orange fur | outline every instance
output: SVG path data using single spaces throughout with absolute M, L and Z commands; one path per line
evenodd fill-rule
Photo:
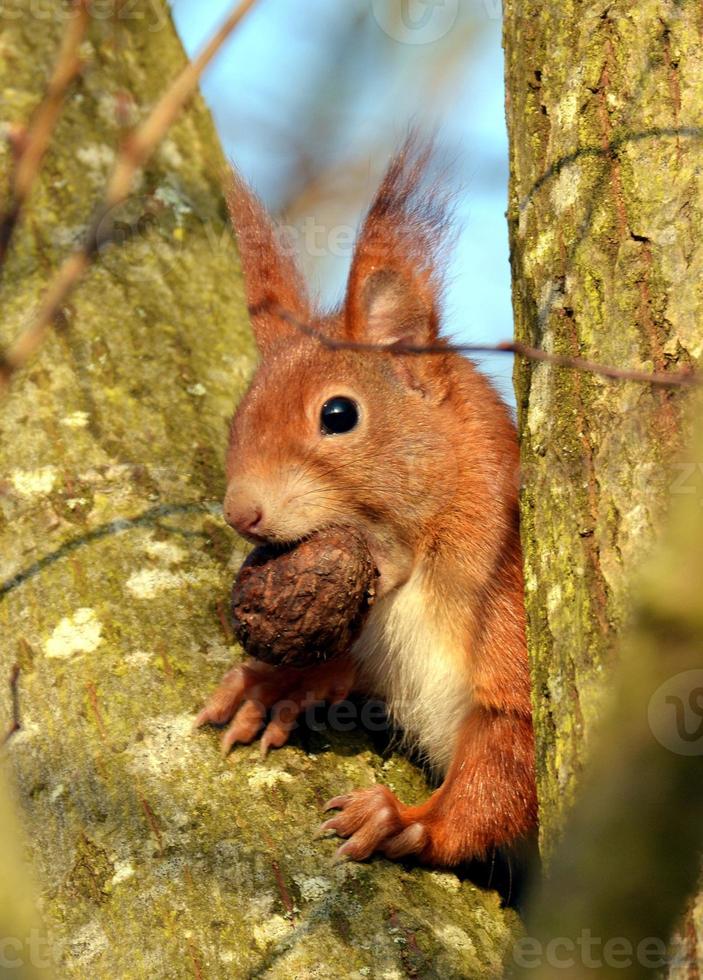
M 518 449 L 513 421 L 497 393 L 471 362 L 452 352 L 421 356 L 325 349 L 271 314 L 255 318 L 253 327 L 263 360 L 233 420 L 227 462 L 226 519 L 254 540 L 293 541 L 331 524 L 354 527 L 365 535 L 381 573 L 379 596 L 361 636 L 344 661 L 344 688 L 383 696 L 406 734 L 445 781 L 421 807 L 405 807 L 383 788 L 349 794 L 330 802 L 342 811 L 323 826 L 348 838 L 340 853 L 360 860 L 377 849 L 395 858 L 413 852 L 432 864 L 453 864 L 531 834 L 537 819 L 517 497 Z M 394 160 L 362 229 L 350 275 L 345 307 L 325 316 L 312 311 L 290 257 L 279 250 L 269 218 L 238 177 L 230 199 L 251 305 L 267 298 L 337 338 L 382 343 L 440 344 L 442 254 L 449 225 L 446 194 L 424 186 L 429 152 L 410 139 Z M 257 693 L 244 674 L 252 665 L 234 672 L 238 697 L 222 715 L 233 677 L 199 716 L 199 722 L 232 720 L 225 745 L 252 740 L 265 715 L 247 707 Z M 318 417 L 324 401 L 339 394 L 355 399 L 361 411 L 358 427 L 344 435 L 322 436 Z M 326 667 L 323 680 L 281 672 L 279 689 L 269 677 L 267 708 L 294 690 L 328 691 L 331 671 Z

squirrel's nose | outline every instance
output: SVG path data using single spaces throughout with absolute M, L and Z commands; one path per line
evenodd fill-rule
M 257 504 L 237 505 L 236 501 L 225 501 L 224 514 L 227 523 L 244 536 L 256 538 L 264 537 L 259 533 L 263 526 L 263 509 Z

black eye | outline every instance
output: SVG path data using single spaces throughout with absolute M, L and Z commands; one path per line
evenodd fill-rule
M 355 428 L 359 420 L 359 408 L 355 401 L 345 396 L 336 396 L 326 401 L 321 410 L 321 430 L 324 435 L 348 433 Z

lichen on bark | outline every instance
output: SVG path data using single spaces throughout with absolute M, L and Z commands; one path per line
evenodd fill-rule
M 197 97 L 139 181 L 133 198 L 116 217 L 125 232 L 125 244 L 101 254 L 37 358 L 19 375 L 0 409 L 0 677 L 19 661 L 22 728 L 5 750 L 33 863 L 45 929 L 51 936 L 57 975 L 71 977 L 501 976 L 503 956 L 519 926 L 497 897 L 449 874 L 379 861 L 366 865 L 331 865 L 335 842 L 313 840 L 324 798 L 382 779 L 412 803 L 428 791 L 421 773 L 395 753 L 383 758 L 360 734 L 314 732 L 262 762 L 254 746 L 220 759 L 215 731 L 191 732 L 193 714 L 237 654 L 223 610 L 243 551 L 216 509 L 224 488 L 223 461 L 228 417 L 250 374 L 253 356 L 238 267 L 224 215 L 221 180 L 224 163 L 208 113 Z M 0 344 L 12 340 L 55 266 L 84 229 L 128 119 L 139 117 L 184 60 L 164 4 L 124 4 L 113 18 L 96 18 L 82 52 L 88 67 L 70 96 L 0 286 Z M 57 0 L 19 18 L 4 10 L 0 38 L 4 123 L 23 122 L 40 95 L 59 41 L 65 6 Z M 8 180 L 9 153 L 1 151 L 0 182 Z
M 550 350 L 622 367 L 665 371 L 700 365 L 703 348 L 703 185 L 700 180 L 703 160 L 703 12 L 693 0 L 568 0 L 564 3 L 506 0 L 504 29 L 510 162 L 509 220 L 516 338 Z M 685 391 L 607 380 L 588 374 L 519 361 L 515 373 L 524 478 L 521 505 L 529 647 L 533 673 L 542 848 L 547 858 L 558 840 L 591 745 L 607 712 L 618 640 L 631 614 L 631 584 L 661 531 L 663 515 L 676 495 L 693 493 L 698 462 L 686 448 Z M 701 960 L 701 945 L 691 921 L 692 961 Z
M 555 351 L 625 367 L 670 370 L 698 363 L 703 349 L 701 273 L 703 269 L 703 189 L 700 178 L 703 143 L 701 5 L 673 0 L 647 0 L 638 4 L 585 0 L 555 3 L 507 1 L 505 8 L 507 113 L 511 142 L 510 227 L 515 321 L 518 339 Z M 614 642 L 628 618 L 629 580 L 650 549 L 669 499 L 688 460 L 682 454 L 682 393 L 635 383 L 615 383 L 590 375 L 520 362 L 515 373 L 524 474 L 522 505 L 529 640 L 533 665 L 543 843 L 547 851 L 557 836 L 565 808 L 570 805 L 584 752 L 603 712 Z

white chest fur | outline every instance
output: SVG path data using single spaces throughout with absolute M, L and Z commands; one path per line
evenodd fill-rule
M 414 575 L 407 583 L 378 602 L 373 608 L 362 633 L 352 651 L 371 689 L 386 701 L 396 723 L 403 728 L 406 739 L 423 753 L 432 766 L 442 773 L 446 771 L 453 754 L 459 727 L 470 712 L 473 696 L 466 652 L 461 648 L 462 640 L 457 634 L 456 624 L 444 619 L 428 598 L 419 575 Z

